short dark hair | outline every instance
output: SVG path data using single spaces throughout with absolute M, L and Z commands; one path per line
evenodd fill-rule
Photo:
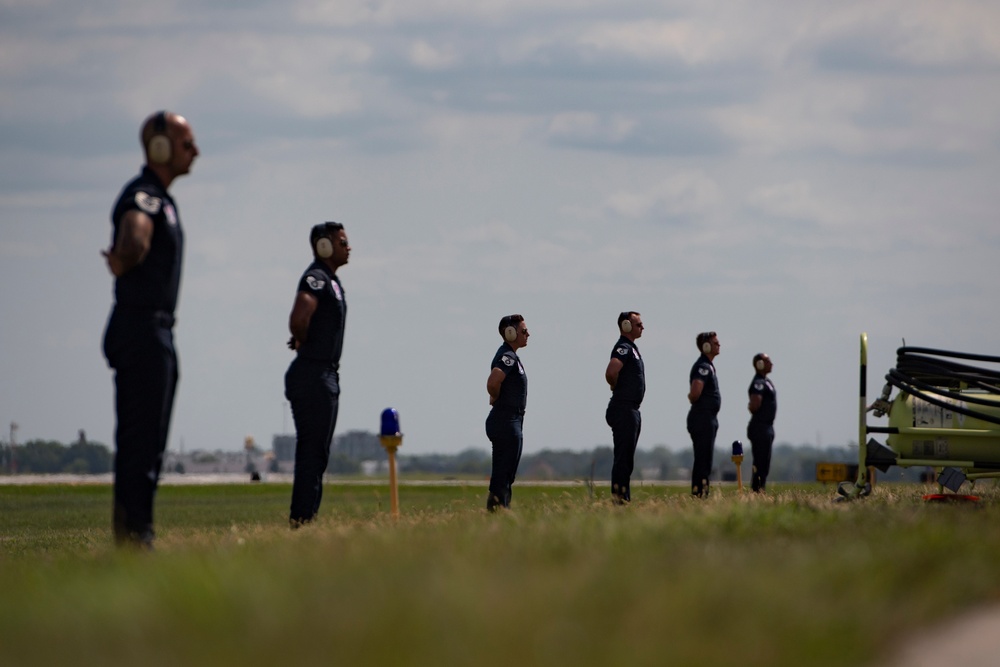
M 521 314 L 513 314 L 502 317 L 497 328 L 501 336 L 504 336 L 504 330 L 509 326 L 516 326 L 525 320 Z
M 336 235 L 340 231 L 344 229 L 344 225 L 337 222 L 330 221 L 318 224 L 312 227 L 310 231 L 310 246 L 314 248 L 317 240 L 323 237 L 331 237 Z
M 633 315 L 637 316 L 642 315 L 636 311 L 624 311 L 619 314 L 617 319 L 617 323 L 620 330 L 623 321 L 630 320 Z
M 161 110 L 146 118 L 140 130 L 140 142 L 144 150 L 148 151 L 148 145 L 153 136 L 157 134 L 169 135 L 169 122 L 174 114 L 166 110 Z
M 698 334 L 696 340 L 696 344 L 699 350 L 705 342 L 710 342 L 712 338 L 718 337 L 716 331 L 710 331 L 708 332 L 703 332 Z

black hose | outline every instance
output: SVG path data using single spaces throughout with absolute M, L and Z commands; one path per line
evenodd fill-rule
M 964 402 L 987 406 L 998 406 L 997 400 L 990 400 L 977 395 L 957 392 L 930 384 L 899 372 L 897 369 L 891 369 L 886 377 L 888 381 L 890 377 L 901 383 L 918 390 L 928 391 L 943 396 Z
M 890 370 L 886 377 L 887 383 L 928 403 L 951 411 L 994 424 L 1000 424 L 1000 415 L 991 415 L 943 400 L 948 398 L 968 404 L 996 406 L 997 402 L 971 394 L 965 394 L 952 391 L 964 387 L 975 388 L 992 395 L 1000 395 L 1000 370 L 977 367 L 950 361 L 951 358 L 1000 364 L 1000 357 L 956 352 L 916 347 L 902 347 L 897 350 L 897 367 Z
M 989 356 L 913 347 L 902 347 L 897 350 L 897 369 L 933 383 L 944 379 L 940 384 L 982 384 L 981 388 L 992 393 L 1000 393 L 1000 369 L 993 369 L 971 366 L 947 360 L 947 357 L 977 360 L 1000 364 L 1000 357 Z M 935 359 L 924 355 L 932 355 L 945 358 Z
M 988 362 L 1000 364 L 1000 357 L 934 349 L 928 348 L 909 346 L 905 346 L 897 349 L 897 356 L 908 354 L 920 353 L 938 356 Z

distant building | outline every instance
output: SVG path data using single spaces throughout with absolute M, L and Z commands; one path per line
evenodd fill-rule
M 385 451 L 382 447 L 379 437 L 373 433 L 357 430 L 352 430 L 337 436 L 335 436 L 332 449 L 333 453 L 342 454 L 348 459 L 355 461 L 378 460 L 385 458 Z
M 273 435 L 272 446 L 273 451 L 276 459 L 279 463 L 284 462 L 293 462 L 295 458 L 295 453 L 296 435 L 280 435 Z
M 181 453 L 170 451 L 166 451 L 163 468 L 165 472 L 176 473 L 199 474 L 219 474 L 247 472 L 247 465 L 248 461 L 246 452 L 240 451 L 225 451 L 219 450 L 212 452 L 201 450 L 193 450 L 189 452 Z

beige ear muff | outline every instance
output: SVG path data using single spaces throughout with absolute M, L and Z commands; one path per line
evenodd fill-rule
M 765 363 L 763 359 L 758 359 L 755 363 L 754 365 L 757 371 L 763 371 L 765 367 Z
M 167 162 L 171 159 L 172 153 L 171 141 L 167 135 L 166 118 L 166 111 L 161 111 L 155 116 L 153 127 L 154 133 L 147 144 L 147 153 L 150 161 L 159 164 L 163 164 Z
M 711 352 L 712 348 L 711 342 L 704 342 L 701 347 L 703 354 L 708 354 Z
M 317 256 L 324 259 L 331 257 L 333 253 L 333 243 L 328 237 L 321 237 L 316 241 L 315 248 Z
M 166 135 L 158 134 L 152 137 L 149 142 L 147 148 L 150 161 L 159 164 L 163 164 L 169 162 L 172 154 L 171 144 L 169 139 Z
M 621 325 L 621 329 L 622 333 L 629 334 L 632 330 L 632 324 L 630 320 L 626 319 L 627 320 L 622 320 Z
M 514 342 L 517 337 L 517 329 L 513 326 L 507 326 L 504 330 L 504 337 L 507 342 Z

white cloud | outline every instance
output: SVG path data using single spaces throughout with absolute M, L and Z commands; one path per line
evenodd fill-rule
M 950 4 L 947 12 L 942 12 L 940 4 L 931 0 L 915 2 L 897 0 L 893 2 L 861 3 L 833 12 L 832 20 L 820 24 L 817 36 L 826 39 L 844 39 L 859 34 L 866 39 L 877 39 L 887 56 L 900 62 L 916 66 L 948 67 L 979 64 L 997 66 L 1000 62 L 1000 37 L 995 28 L 1000 22 L 1000 8 L 993 3 L 977 2 L 960 2 Z
M 592 47 L 600 51 L 627 54 L 642 61 L 667 59 L 680 61 L 688 65 L 699 65 L 717 60 L 721 47 L 727 40 L 726 32 L 720 25 L 706 22 L 698 25 L 688 20 L 660 21 L 654 20 L 641 20 L 630 22 L 600 22 L 586 27 L 577 38 L 578 43 L 585 47 Z
M 605 206 L 611 213 L 633 219 L 705 219 L 721 209 L 725 196 L 717 183 L 703 172 L 688 172 L 675 174 L 652 186 L 642 190 L 628 190 L 615 192 L 608 197 Z
M 447 69 L 457 62 L 457 57 L 452 49 L 433 46 L 424 40 L 417 40 L 411 45 L 409 56 L 412 63 L 417 67 L 421 69 L 432 70 L 440 70 Z
M 632 137 L 638 122 L 633 118 L 618 114 L 606 117 L 590 112 L 568 112 L 554 115 L 548 124 L 548 132 L 551 138 L 557 140 L 566 140 L 574 142 L 592 142 L 603 145 L 612 145 L 628 139 Z
M 832 222 L 839 218 L 838 211 L 816 200 L 807 181 L 800 180 L 763 187 L 750 194 L 748 203 L 757 208 L 766 216 L 778 216 L 786 218 L 820 222 Z

